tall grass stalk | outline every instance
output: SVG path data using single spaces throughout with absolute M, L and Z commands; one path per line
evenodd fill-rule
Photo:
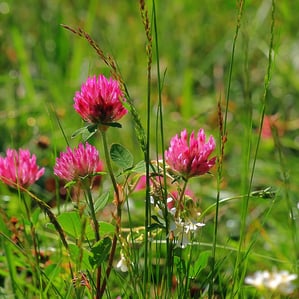
M 233 285 L 232 289 L 231 298 L 233 298 L 239 291 L 243 283 L 246 272 L 246 266 L 249 253 L 249 250 L 252 249 L 252 244 L 247 248 L 245 256 L 243 253 L 244 247 L 245 246 L 244 242 L 246 234 L 246 223 L 248 211 L 248 206 L 255 172 L 255 168 L 259 150 L 260 145 L 262 128 L 264 120 L 267 103 L 267 97 L 270 83 L 273 64 L 274 42 L 275 9 L 275 0 L 272 0 L 271 26 L 270 29 L 270 40 L 268 56 L 268 62 L 267 71 L 265 76 L 264 87 L 263 95 L 261 100 L 260 115 L 259 131 L 252 161 L 252 165 L 249 177 L 248 186 L 246 182 L 247 179 L 245 175 L 244 180 L 244 188 L 248 187 L 247 195 L 244 199 L 242 204 L 241 221 L 240 234 L 239 245 L 237 254 L 236 261 L 234 268 Z M 247 166 L 250 162 L 249 156 L 250 152 L 248 149 L 246 156 Z M 248 121 L 251 122 L 251 115 L 249 115 Z M 250 135 L 247 137 L 250 138 Z
M 294 268 L 294 272 L 299 275 L 299 266 L 298 262 L 299 258 L 299 236 L 296 221 L 296 217 L 293 205 L 290 196 L 290 180 L 285 158 L 283 151 L 283 147 L 276 127 L 272 127 L 272 131 L 273 137 L 275 144 L 276 149 L 278 153 L 278 157 L 283 184 L 283 191 L 282 193 L 284 197 L 287 208 L 288 214 L 288 225 L 290 229 L 294 256 L 292 256 Z
M 150 22 L 147 8 L 144 0 L 140 0 L 139 3 L 141 16 L 143 23 L 147 41 L 146 47 L 147 61 L 147 79 L 146 112 L 146 147 L 144 153 L 145 164 L 146 174 L 146 186 L 145 205 L 145 209 L 144 213 L 145 217 L 144 223 L 145 227 L 145 235 L 144 258 L 144 262 L 143 293 L 144 298 L 149 297 L 148 284 L 148 280 L 150 276 L 150 269 L 149 264 L 151 260 L 149 236 L 150 232 L 149 230 L 151 213 L 150 194 L 150 153 L 151 119 L 151 92 L 152 76 L 151 72 L 152 66 L 152 29 L 150 25 Z
M 162 92 L 163 85 L 162 82 L 160 66 L 159 40 L 156 5 L 155 0 L 152 1 L 153 13 L 153 19 L 154 35 L 155 45 L 156 59 L 157 73 L 158 95 L 158 108 L 157 112 L 158 130 L 158 134 L 156 134 L 156 146 L 160 146 L 161 157 L 162 161 L 162 168 L 163 182 L 164 186 L 161 189 L 164 202 L 164 206 L 167 207 L 167 184 L 166 167 L 164 151 L 165 146 L 164 127 L 163 113 Z M 169 237 L 169 232 L 168 209 L 166 208 L 164 212 L 166 241 L 166 288 L 164 294 L 165 298 L 170 297 L 170 292 L 172 285 L 173 261 L 173 246 L 172 242 Z
M 236 47 L 236 45 L 239 33 L 244 7 L 244 1 L 242 0 L 239 3 L 239 7 L 236 24 L 235 33 L 233 40 L 231 54 L 229 69 L 227 86 L 225 104 L 224 116 L 223 116 L 220 102 L 219 100 L 218 107 L 219 136 L 218 140 L 219 144 L 218 164 L 217 175 L 217 187 L 216 204 L 214 222 L 213 242 L 212 253 L 211 278 L 209 284 L 209 298 L 212 298 L 214 291 L 214 278 L 216 274 L 217 270 L 215 266 L 217 243 L 218 228 L 219 214 L 219 204 L 221 196 L 221 187 L 222 177 L 223 161 L 225 148 L 225 144 L 227 140 L 227 126 L 228 112 L 230 97 L 232 78 Z

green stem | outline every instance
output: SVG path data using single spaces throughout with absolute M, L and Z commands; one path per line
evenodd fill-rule
M 96 212 L 95 214 L 94 204 L 90 188 L 90 184 L 85 184 L 87 185 L 84 185 L 86 193 L 89 209 L 94 226 L 95 239 L 97 243 L 100 239 L 99 228 L 99 224 L 96 218 Z M 100 298 L 101 282 L 101 274 L 102 272 L 101 267 L 100 265 L 97 269 L 96 282 L 96 298 Z
M 120 234 L 120 230 L 121 212 L 121 206 L 120 202 L 117 206 L 117 216 L 116 231 L 113 238 L 111 249 L 108 261 L 108 265 L 106 271 L 106 275 L 103 281 L 103 283 L 99 293 L 99 297 L 96 297 L 96 299 L 98 298 L 102 298 L 106 288 L 108 278 L 109 278 L 111 270 L 112 270 L 112 265 L 114 258 L 119 232 Z
M 144 151 L 144 155 L 146 167 L 146 187 L 145 210 L 145 235 L 144 258 L 144 268 L 143 291 L 143 297 L 147 296 L 149 287 L 147 287 L 149 272 L 148 262 L 151 260 L 149 254 L 149 247 L 150 245 L 148 241 L 149 237 L 150 230 L 149 230 L 151 214 L 150 199 L 150 141 L 151 119 L 151 76 L 152 54 L 152 33 L 150 28 L 150 24 L 147 11 L 144 6 L 141 5 L 141 13 L 143 20 L 144 25 L 147 38 L 147 44 L 146 48 L 148 62 L 147 60 L 147 110 L 146 121 L 147 127 L 146 142 L 146 146 Z
M 163 179 L 163 198 L 165 205 L 165 212 L 164 217 L 165 221 L 166 241 L 167 261 L 166 262 L 167 268 L 166 266 L 167 272 L 167 285 L 168 289 L 165 295 L 168 296 L 168 292 L 170 293 L 172 287 L 172 283 L 173 263 L 172 264 L 173 257 L 172 253 L 173 249 L 173 242 L 169 238 L 169 226 L 167 204 L 167 186 L 166 169 L 166 165 L 164 151 L 165 146 L 163 113 L 162 92 L 162 81 L 160 73 L 159 45 L 158 32 L 157 18 L 156 5 L 155 0 L 152 1 L 153 19 L 153 28 L 155 45 L 156 57 L 158 92 L 158 99 L 157 124 L 159 124 L 160 134 L 160 140 L 159 144 L 162 150 L 162 157 Z M 158 148 L 158 142 L 157 143 L 156 143 Z M 157 152 L 159 152 L 158 149 L 157 147 Z M 156 139 L 158 140 L 158 135 Z
M 112 167 L 111 162 L 110 156 L 108 148 L 108 144 L 105 130 L 100 130 L 102 136 L 104 151 L 106 163 L 108 170 L 112 183 L 115 194 L 115 198 L 117 202 L 118 201 L 120 200 L 118 187 L 117 184 L 113 171 Z
M 182 209 L 182 203 L 184 203 L 184 197 L 188 182 L 188 179 L 184 179 L 184 183 L 183 188 L 181 191 L 178 203 L 176 212 L 175 217 L 175 218 L 179 217 L 181 209 Z
M 94 224 L 94 228 L 95 238 L 96 242 L 100 240 L 99 228 L 99 224 L 96 218 L 96 212 L 95 214 L 94 204 L 90 188 L 89 184 L 88 186 L 85 186 L 85 189 L 87 197 L 89 208 L 92 220 Z
M 184 292 L 184 297 L 182 298 L 188 298 L 188 292 L 190 284 L 190 280 L 189 276 L 192 261 L 193 249 L 194 247 L 192 243 L 189 247 L 189 255 L 187 259 L 188 263 L 187 262 L 186 274 L 186 278 Z M 192 233 L 192 237 L 191 242 L 193 242 L 194 235 Z
M 30 233 L 33 244 L 34 257 L 36 266 L 32 268 L 33 272 L 33 277 L 35 277 L 36 283 L 38 280 L 38 275 L 36 271 L 39 271 L 39 253 L 37 244 L 36 239 L 35 227 L 34 226 L 31 217 L 30 208 L 29 210 L 28 204 L 25 197 L 23 192 L 20 192 L 21 199 L 24 205 L 26 213 L 26 215 L 30 225 Z
M 227 88 L 226 97 L 226 103 L 224 117 L 224 122 L 221 121 L 220 135 L 221 155 L 221 160 L 218 166 L 217 185 L 216 211 L 215 213 L 214 222 L 213 244 L 212 251 L 212 263 L 211 267 L 212 277 L 210 285 L 208 294 L 209 298 L 212 298 L 214 290 L 214 279 L 216 274 L 215 263 L 217 243 L 218 227 L 219 208 L 220 196 L 220 188 L 222 177 L 222 160 L 224 152 L 224 147 L 225 143 L 224 139 L 227 135 L 227 128 L 228 110 L 230 95 L 234 62 L 236 46 L 242 19 L 245 1 L 246 0 L 240 0 L 236 26 L 235 33 L 233 40 L 231 55 L 231 59 L 229 69 Z
M 117 210 L 116 221 L 116 230 L 113 239 L 110 253 L 108 261 L 108 265 L 106 270 L 106 274 L 99 292 L 97 290 L 97 294 L 96 299 L 102 298 L 106 288 L 108 278 L 109 278 L 111 270 L 112 270 L 112 265 L 114 258 L 119 232 L 120 234 L 121 214 L 121 210 L 122 200 L 121 200 L 119 191 L 118 187 L 113 171 L 109 152 L 108 148 L 108 144 L 105 130 L 100 130 L 102 135 L 104 151 L 106 162 L 106 163 L 113 187 L 115 193 L 114 202 L 116 205 Z
M 62 242 L 67 251 L 69 251 L 68 244 L 65 238 L 65 236 L 62 228 L 56 218 L 56 217 L 51 210 L 51 209 L 45 202 L 40 199 L 35 195 L 28 190 L 20 187 L 21 190 L 26 192 L 39 206 L 47 215 L 57 231 L 58 232 Z

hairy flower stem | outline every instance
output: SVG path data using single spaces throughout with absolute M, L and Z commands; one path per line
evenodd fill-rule
M 184 183 L 183 188 L 181 191 L 180 196 L 178 201 L 178 205 L 176 211 L 175 218 L 179 217 L 182 207 L 183 209 L 182 204 L 184 204 L 184 195 L 187 187 L 188 181 L 188 179 L 184 179 Z
M 86 185 L 85 188 L 87 198 L 89 209 L 94 226 L 95 240 L 98 241 L 100 240 L 99 228 L 99 224 L 96 218 L 96 212 L 95 214 L 94 204 L 91 192 L 90 187 L 89 185 Z
M 30 232 L 33 244 L 34 255 L 36 266 L 35 268 L 33 265 L 33 273 L 35 273 L 36 275 L 34 275 L 37 281 L 39 281 L 38 280 L 36 270 L 39 269 L 39 254 L 36 237 L 35 228 L 33 223 L 32 222 L 30 210 L 26 201 L 26 198 L 24 197 L 24 193 L 21 192 L 20 195 L 22 201 L 25 207 L 26 213 L 27 218 L 30 224 Z
M 115 233 L 113 238 L 112 245 L 110 253 L 108 262 L 108 266 L 106 270 L 106 275 L 105 277 L 101 288 L 99 297 L 96 298 L 102 298 L 103 295 L 107 284 L 107 281 L 110 275 L 110 273 L 112 269 L 112 264 L 113 262 L 116 249 L 117 242 L 119 230 L 120 225 L 118 223 L 116 226 L 116 233 Z M 120 221 L 120 213 L 118 216 Z M 118 210 L 120 210 L 119 208 Z
M 111 163 L 110 155 L 109 153 L 107 139 L 106 135 L 106 131 L 103 129 L 104 130 L 100 130 L 102 136 L 104 151 L 106 163 L 108 170 L 112 183 L 115 194 L 116 203 L 117 202 L 121 201 L 120 200 L 119 192 L 115 177 L 113 171 Z
M 100 239 L 99 228 L 99 224 L 96 218 L 96 212 L 95 214 L 94 204 L 91 192 L 90 185 L 91 184 L 85 184 L 84 186 L 87 198 L 87 204 L 88 202 L 89 209 L 94 226 L 95 239 L 97 243 Z M 101 272 L 102 274 L 101 266 L 99 266 L 97 270 L 96 285 L 96 298 L 101 298 L 99 297 L 101 286 Z
M 114 175 L 111 163 L 110 155 L 108 149 L 108 145 L 107 141 L 106 132 L 105 130 L 100 130 L 102 135 L 104 151 L 107 168 L 111 179 L 115 195 L 114 198 L 114 202 L 116 205 L 117 210 L 116 221 L 116 230 L 113 239 L 107 267 L 105 276 L 101 287 L 99 293 L 97 291 L 97 295 L 96 299 L 102 298 L 106 288 L 108 278 L 109 278 L 111 270 L 112 270 L 112 265 L 114 258 L 119 232 L 120 234 L 121 214 L 121 209 L 122 201 L 120 197 L 119 189 Z

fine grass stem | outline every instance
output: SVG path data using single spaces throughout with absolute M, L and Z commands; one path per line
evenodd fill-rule
M 150 146 L 151 124 L 151 87 L 152 77 L 151 73 L 152 63 L 152 32 L 151 28 L 147 9 L 144 0 L 140 0 L 139 3 L 140 7 L 140 11 L 142 19 L 147 40 L 146 50 L 147 58 L 147 83 L 146 114 L 146 146 L 144 151 L 144 155 L 146 171 L 146 184 L 145 207 L 145 218 L 144 222 L 145 228 L 145 235 L 144 258 L 144 263 L 143 294 L 146 299 L 147 294 L 149 274 L 149 263 L 151 259 L 149 251 L 149 235 L 150 231 L 149 230 L 151 213 L 150 194 Z
M 115 195 L 114 196 L 114 202 L 116 206 L 117 211 L 116 220 L 116 230 L 113 237 L 111 248 L 109 256 L 108 263 L 105 276 L 102 283 L 101 287 L 97 289 L 97 293 L 96 297 L 97 299 L 102 298 L 106 288 L 107 282 L 109 278 L 112 268 L 112 264 L 114 259 L 116 248 L 118 238 L 120 233 L 121 219 L 121 206 L 123 202 L 123 198 L 120 197 L 119 187 L 118 186 L 114 174 L 112 166 L 109 152 L 107 139 L 106 132 L 105 128 L 100 130 L 102 137 L 106 163 L 111 180 L 113 187 Z
M 161 158 L 162 164 L 162 168 L 158 167 L 158 171 L 157 173 L 158 177 L 164 178 L 159 181 L 162 199 L 165 207 L 167 206 L 167 183 L 166 166 L 163 148 L 164 141 L 163 124 L 163 110 L 160 91 L 159 91 L 157 112 L 156 117 L 155 137 L 157 141 L 155 145 L 156 157 L 156 164 L 160 166 L 159 155 L 160 151 L 162 151 Z M 163 274 L 163 283 L 160 284 L 166 288 L 165 297 L 171 286 L 171 278 L 173 270 L 173 246 L 172 242 L 169 237 L 169 228 L 168 213 L 169 213 L 168 209 L 163 209 L 163 217 L 165 221 L 166 250 L 166 256 L 167 254 L 166 263 L 166 278 Z M 159 89 L 162 93 L 162 84 L 158 82 Z M 160 71 L 159 67 L 159 63 L 157 63 L 158 72 Z M 160 82 L 161 78 L 158 74 L 158 81 Z M 161 252 L 162 247 L 158 248 Z M 162 141 L 160 146 L 160 137 Z M 156 59 L 159 60 L 159 58 Z
M 283 185 L 283 192 L 287 208 L 289 214 L 288 219 L 288 224 L 290 228 L 292 243 L 294 251 L 294 257 L 293 255 L 295 271 L 299 276 L 299 266 L 297 261 L 299 260 L 299 242 L 298 231 L 296 223 L 296 216 L 294 212 L 294 208 L 291 200 L 289 192 L 290 188 L 290 181 L 288 172 L 283 151 L 283 147 L 279 136 L 276 128 L 273 126 L 272 131 L 273 137 L 278 154 L 278 157 L 282 175 Z
M 227 140 L 227 126 L 228 112 L 230 97 L 232 78 L 233 68 L 235 56 L 236 46 L 239 33 L 244 6 L 244 1 L 240 0 L 239 7 L 237 18 L 234 38 L 233 39 L 229 69 L 228 80 L 226 94 L 224 116 L 222 114 L 221 105 L 219 101 L 218 106 L 218 111 L 219 133 L 219 154 L 217 174 L 217 187 L 216 204 L 216 208 L 214 220 L 213 245 L 212 250 L 212 260 L 211 271 L 212 273 L 208 291 L 209 295 L 209 298 L 212 298 L 214 291 L 214 278 L 216 274 L 217 269 L 215 267 L 216 252 L 217 244 L 219 208 L 221 186 L 223 165 L 223 161 L 225 144 Z
M 247 259 L 249 253 L 248 250 L 244 257 L 242 253 L 242 249 L 244 245 L 244 241 L 246 234 L 246 222 L 248 210 L 249 196 L 252 188 L 255 171 L 255 168 L 259 150 L 260 145 L 262 128 L 264 120 L 267 103 L 267 97 L 270 83 L 273 64 L 272 57 L 273 57 L 274 41 L 275 10 L 275 1 L 273 0 L 272 3 L 271 24 L 270 33 L 270 40 L 268 56 L 268 65 L 264 83 L 264 89 L 262 98 L 261 103 L 260 122 L 259 127 L 259 132 L 255 148 L 254 153 L 251 171 L 249 178 L 248 187 L 248 196 L 246 196 L 242 206 L 241 223 L 240 233 L 239 248 L 234 269 L 234 273 L 233 286 L 231 296 L 238 292 L 244 279 L 246 271 L 246 267 Z M 241 267 L 241 263 L 243 263 L 244 267 Z M 237 283 L 236 290 L 234 287 Z
M 88 207 L 90 212 L 94 227 L 95 238 L 96 242 L 100 241 L 99 226 L 98 220 L 97 220 L 95 211 L 94 204 L 91 192 L 89 179 L 87 185 L 84 181 L 84 189 L 86 194 Z M 101 281 L 102 267 L 100 266 L 99 265 L 97 269 L 96 282 L 96 298 L 100 298 L 101 285 Z M 86 226 L 85 220 L 83 223 L 84 227 Z M 84 231 L 83 228 L 82 231 Z
M 160 144 L 161 150 L 162 161 L 163 181 L 164 186 L 162 187 L 163 193 L 164 206 L 167 207 L 167 186 L 166 167 L 164 151 L 165 146 L 164 127 L 163 115 L 162 92 L 162 83 L 160 67 L 160 60 L 158 30 L 156 4 L 154 0 L 152 2 L 153 14 L 153 18 L 154 36 L 156 56 L 157 73 L 158 95 L 158 119 L 160 128 L 160 137 L 156 136 L 156 145 Z M 173 254 L 172 253 L 173 245 L 169 238 L 169 230 L 168 211 L 165 207 L 164 216 L 165 222 L 166 244 L 166 281 L 167 283 L 165 297 L 171 289 L 172 285 Z

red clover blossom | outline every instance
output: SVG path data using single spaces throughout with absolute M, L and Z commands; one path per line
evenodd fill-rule
M 13 149 L 7 149 L 6 153 L 6 157 L 0 157 L 0 180 L 6 184 L 12 187 L 16 188 L 19 186 L 26 188 L 35 183 L 44 173 L 45 169 L 43 168 L 39 168 L 36 162 L 36 156 L 31 154 L 28 150 L 24 149 L 20 149 L 17 151 Z
M 103 162 L 99 159 L 99 154 L 96 148 L 88 143 L 85 144 L 85 146 L 81 143 L 77 146 L 79 147 L 72 150 L 68 146 L 66 152 L 62 152 L 58 158 L 56 159 L 56 163 L 54 167 L 54 174 L 63 180 L 68 181 L 77 180 L 78 178 L 96 174 L 97 172 L 101 172 L 103 169 Z
M 101 125 L 110 124 L 119 120 L 124 116 L 127 112 L 122 103 L 122 101 L 126 101 L 123 94 L 118 82 L 112 78 L 108 79 L 102 75 L 97 76 L 99 77 L 94 76 L 88 78 L 86 82 L 81 85 L 81 90 L 76 92 L 74 99 L 74 108 L 78 114 L 82 117 L 82 119 L 90 123 Z
M 193 131 L 191 134 L 189 140 L 187 131 L 186 129 L 181 132 L 180 136 L 176 135 L 171 139 L 169 149 L 165 151 L 165 158 L 167 163 L 171 168 L 179 173 L 186 179 L 196 176 L 202 175 L 206 173 L 214 166 L 216 161 L 216 157 L 214 157 L 209 160 L 209 157 L 214 150 L 216 146 L 213 136 L 210 137 L 207 143 L 206 140 L 206 136 L 203 129 L 199 129 L 198 133 L 196 138 Z

